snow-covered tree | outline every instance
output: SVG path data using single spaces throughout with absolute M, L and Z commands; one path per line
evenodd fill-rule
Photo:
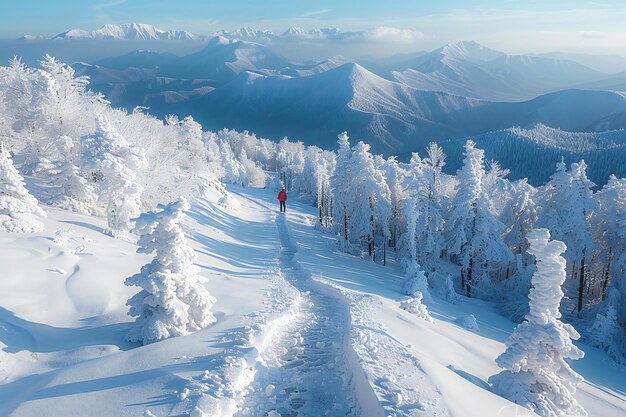
M 348 212 L 349 223 L 348 230 L 349 241 L 353 248 L 359 248 L 360 253 L 367 253 L 372 260 L 386 262 L 386 250 L 389 237 L 389 222 L 391 214 L 390 192 L 382 172 L 374 162 L 374 158 L 370 152 L 370 146 L 360 141 L 354 148 L 350 160 L 350 180 L 346 195 L 347 199 L 344 203 Z
M 13 165 L 12 160 L 8 152 L 4 148 L 3 144 L 0 140 L 0 232 L 32 233 L 42 231 L 44 226 L 38 218 L 41 217 L 46 217 L 46 213 L 39 207 L 37 199 L 31 195 L 25 186 L 23 177 L 19 173 Z
M 441 171 L 445 163 L 445 156 L 442 149 L 434 143 L 430 143 L 427 149 L 427 157 L 420 160 L 415 155 L 411 162 L 414 174 L 411 185 L 412 198 L 416 201 L 415 225 L 416 239 L 416 253 L 418 261 L 425 265 L 429 264 L 440 258 L 445 245 L 444 240 L 445 222 L 442 211 L 442 200 L 440 191 Z M 419 169 L 414 165 L 419 164 Z
M 403 186 L 407 191 L 400 203 L 400 209 L 404 218 L 406 219 L 406 226 L 404 233 L 401 237 L 401 245 L 405 256 L 409 259 L 417 260 L 419 258 L 418 253 L 418 236 L 421 232 L 418 228 L 418 224 L 420 217 L 422 199 L 420 195 L 423 191 L 424 174 L 422 160 L 418 153 L 413 153 L 410 162 L 407 166 L 406 170 L 406 174 L 403 179 Z
M 335 166 L 330 181 L 330 185 L 332 196 L 332 209 L 333 223 L 346 246 L 349 238 L 348 231 L 349 226 L 348 207 L 350 203 L 347 199 L 346 195 L 350 179 L 350 163 L 352 152 L 347 131 L 338 135 L 338 141 L 339 147 L 335 161 Z
M 132 227 L 132 219 L 138 216 L 141 211 L 141 195 L 144 189 L 137 181 L 137 171 L 145 167 L 147 163 L 143 150 L 139 148 L 130 146 L 127 141 L 109 121 L 106 116 L 99 116 L 96 120 L 96 130 L 94 134 L 82 138 L 82 169 L 99 188 L 99 200 L 105 207 L 107 215 L 108 225 L 107 233 L 117 237 L 124 238 Z
M 423 296 L 421 292 L 418 291 L 412 296 L 402 300 L 400 304 L 400 308 L 413 314 L 426 321 L 430 322 L 434 322 L 428 310 L 426 305 L 422 303 Z
M 140 235 L 138 252 L 148 254 L 154 253 L 154 259 L 142 267 L 141 272 L 126 279 L 125 285 L 140 287 L 142 290 L 129 299 L 127 304 L 130 308 L 128 315 L 138 318 L 126 338 L 133 342 L 141 342 L 145 344 L 176 336 L 182 336 L 205 327 L 217 321 L 210 310 L 215 300 L 205 287 L 206 279 L 199 275 L 199 268 L 193 264 L 196 257 L 195 251 L 187 244 L 180 222 L 190 205 L 184 197 L 175 201 L 158 207 L 160 211 L 143 213 L 136 221 L 135 231 Z
M 262 169 L 253 161 L 249 159 L 245 150 L 246 149 L 242 149 L 238 158 L 244 168 L 246 177 L 250 185 L 259 187 L 265 184 L 266 179 L 266 175 Z
M 403 169 L 400 167 L 396 157 L 392 156 L 383 162 L 384 175 L 390 192 L 391 216 L 389 227 L 390 229 L 390 246 L 395 249 L 397 248 L 398 238 L 402 231 L 407 226 L 402 211 L 402 202 L 406 197 L 407 193 L 403 184 L 403 177 L 406 175 Z
M 571 299 L 578 298 L 577 309 L 580 316 L 583 306 L 583 296 L 585 292 L 590 259 L 596 246 L 590 227 L 592 217 L 599 209 L 597 201 L 594 197 L 592 189 L 595 185 L 586 177 L 586 165 L 583 160 L 578 163 L 572 163 L 569 172 L 563 162 L 557 163 L 557 170 L 545 188 L 543 205 L 544 209 L 540 217 L 539 226 L 548 228 L 556 239 L 563 241 L 567 246 L 566 259 L 573 278 L 578 277 L 578 286 L 574 281 L 565 289 Z
M 405 294 L 411 296 L 415 296 L 418 292 L 422 294 L 426 301 L 429 301 L 431 297 L 428 288 L 428 281 L 424 272 L 415 260 L 409 260 L 406 265 L 405 278 L 403 289 Z
M 532 257 L 526 251 L 528 247 L 527 233 L 534 229 L 538 218 L 537 207 L 535 201 L 536 189 L 529 184 L 525 178 L 512 183 L 506 180 L 501 181 L 500 191 L 497 196 L 499 200 L 500 212 L 499 219 L 506 227 L 504 240 L 511 250 L 514 256 L 514 261 L 507 267 L 506 278 L 500 282 L 499 288 L 501 292 L 499 303 L 502 313 L 517 323 L 521 322 L 528 311 L 528 292 L 531 287 L 531 279 L 535 269 Z
M 239 185 L 245 187 L 249 185 L 249 181 L 246 175 L 246 170 L 240 161 L 236 159 L 232 149 L 228 142 L 224 140 L 219 140 L 219 146 L 221 159 L 224 171 L 224 175 L 221 179 L 227 183 Z
M 455 256 L 457 261 L 461 266 L 461 287 L 466 290 L 466 295 L 471 296 L 475 285 L 488 286 L 490 282 L 486 279 L 512 260 L 512 254 L 502 238 L 505 226 L 493 216 L 490 210 L 490 199 L 482 184 L 485 176 L 484 163 L 484 152 L 476 148 L 474 142 L 470 140 L 465 145 L 464 164 L 458 173 L 458 182 L 457 192 L 452 204 L 454 208 L 448 221 L 448 250 L 451 255 Z M 488 293 L 488 289 L 482 289 Z
M 49 196 L 46 201 L 47 204 L 75 212 L 86 214 L 96 214 L 99 212 L 97 204 L 97 198 L 95 194 L 93 186 L 87 182 L 87 180 L 80 175 L 79 168 L 70 162 L 66 161 L 61 163 L 54 174 L 50 174 L 52 178 L 50 183 Z
M 527 241 L 526 236 L 534 227 L 538 219 L 538 215 L 535 200 L 536 189 L 530 185 L 526 179 L 522 179 L 511 184 L 510 197 L 510 201 L 506 205 L 501 216 L 502 221 L 507 225 L 505 241 L 512 249 L 514 254 L 521 254 L 525 252 L 527 248 Z
M 48 182 L 46 186 L 44 202 L 50 205 L 84 214 L 98 214 L 100 211 L 97 202 L 97 198 L 94 188 L 85 178 L 80 175 L 79 169 L 74 163 L 74 141 L 66 135 L 61 135 L 55 142 L 60 155 L 65 155 L 65 158 L 55 162 L 52 168 L 48 170 L 47 174 Z
M 537 268 L 532 280 L 533 286 L 529 293 L 530 309 L 523 323 L 517 326 L 505 343 L 507 349 L 495 361 L 503 371 L 489 379 L 494 392 L 544 417 L 582 417 L 588 415 L 573 397 L 577 386 L 583 378 L 572 369 L 567 361 L 582 358 L 585 354 L 572 343 L 572 339 L 577 340 L 580 336 L 573 327 L 560 321 L 559 306 L 564 295 L 561 287 L 566 278 L 566 260 L 560 255 L 567 249 L 565 243 L 558 241 L 550 241 L 550 232 L 546 229 L 537 229 L 528 233 L 529 253 L 535 256 Z
M 605 261 L 605 266 L 599 290 L 602 300 L 606 299 L 608 287 L 615 288 L 626 301 L 626 178 L 618 178 L 612 175 L 607 184 L 596 194 L 600 205 L 600 210 L 594 221 L 595 236 L 603 249 L 602 257 Z M 626 322 L 626 303 L 616 305 L 618 320 Z
M 621 327 L 618 319 L 616 310 L 612 305 L 608 305 L 606 312 L 597 314 L 594 322 L 592 326 L 589 330 L 589 343 L 594 346 L 604 350 L 619 363 L 626 363 L 626 358 L 624 354 L 626 353 L 626 336 L 624 331 Z

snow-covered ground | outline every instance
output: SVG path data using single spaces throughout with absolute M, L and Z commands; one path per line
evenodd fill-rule
M 384 267 L 335 251 L 332 239 L 314 229 L 314 208 L 290 198 L 287 216 L 278 213 L 273 191 L 235 188 L 226 196 L 217 191 L 195 202 L 184 225 L 211 293 L 218 300 L 213 309 L 218 323 L 197 333 L 144 346 L 123 341 L 131 323 L 124 303 L 137 289 L 124 286 L 123 281 L 150 259 L 135 252 L 137 246 L 102 234 L 104 220 L 49 208 L 43 233 L 22 235 L 0 233 L 0 416 L 194 416 L 409 416 L 504 417 L 526 415 L 508 401 L 491 393 L 486 380 L 499 371 L 494 362 L 515 325 L 485 302 L 464 299 L 452 305 L 436 297 L 428 305 L 435 323 L 427 322 L 400 308 L 403 276 L 395 265 Z M 586 379 L 575 396 L 592 417 L 617 417 L 626 414 L 626 372 L 600 351 L 580 344 L 587 356 L 572 365 Z M 471 314 L 475 315 L 477 327 L 459 325 Z

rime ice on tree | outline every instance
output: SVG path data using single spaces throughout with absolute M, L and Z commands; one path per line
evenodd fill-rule
M 573 397 L 576 387 L 583 379 L 570 366 L 566 360 L 581 359 L 585 354 L 572 343 L 572 339 L 577 340 L 580 336 L 573 327 L 560 321 L 559 305 L 564 294 L 561 287 L 566 277 L 566 261 L 561 255 L 566 249 L 566 245 L 559 241 L 549 241 L 550 233 L 548 229 L 537 229 L 528 233 L 529 253 L 536 257 L 537 269 L 532 279 L 533 288 L 529 291 L 530 309 L 523 323 L 517 326 L 506 342 L 506 351 L 496 359 L 496 363 L 505 370 L 489 379 L 494 392 L 518 404 L 528 408 L 543 417 L 582 417 L 588 415 Z
M 154 260 L 142 267 L 141 272 L 126 279 L 125 285 L 142 287 L 141 291 L 129 299 L 127 304 L 130 308 L 129 315 L 138 319 L 126 338 L 130 341 L 148 343 L 177 336 L 182 336 L 210 325 L 216 321 L 210 309 L 216 300 L 203 285 L 206 281 L 199 273 L 199 268 L 193 264 L 196 257 L 195 251 L 187 245 L 185 237 L 179 222 L 191 205 L 182 197 L 164 206 L 159 204 L 160 211 L 143 213 L 136 221 L 135 231 L 140 234 L 138 253 L 155 254 Z
M 132 226 L 132 219 L 140 214 L 142 187 L 136 179 L 137 171 L 145 167 L 147 163 L 143 150 L 135 147 L 131 147 L 126 140 L 104 116 L 99 116 L 96 120 L 96 130 L 95 134 L 82 139 L 83 153 L 81 165 L 93 181 L 100 184 L 99 200 L 106 206 L 108 225 L 107 232 L 113 236 L 124 238 Z
M 24 184 L 24 179 L 14 167 L 8 151 L 5 150 L 1 141 L 0 144 L 0 232 L 32 233 L 42 231 L 44 226 L 36 217 L 46 217 L 46 213 L 38 206 L 38 201 L 29 193 Z
M 350 204 L 346 197 L 346 192 L 349 186 L 350 172 L 350 161 L 352 154 L 349 139 L 347 132 L 343 132 L 337 136 L 339 147 L 335 161 L 335 165 L 330 180 L 330 186 L 334 201 L 332 209 L 333 220 L 342 238 L 341 241 L 345 251 L 348 247 L 348 240 L 349 236 L 348 227 L 348 208 Z
M 430 297 L 430 293 L 428 289 L 428 285 L 427 278 L 424 272 L 420 267 L 415 260 L 408 260 L 405 273 L 405 279 L 403 287 L 405 294 L 411 296 L 415 296 L 419 291 L 428 300 Z

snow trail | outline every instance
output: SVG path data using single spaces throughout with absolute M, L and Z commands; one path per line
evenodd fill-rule
M 259 370 L 246 398 L 246 405 L 237 415 L 241 417 L 262 416 L 274 417 L 353 416 L 362 415 L 358 410 L 353 375 L 346 361 L 346 348 L 350 342 L 345 338 L 349 333 L 349 317 L 347 309 L 331 295 L 320 290 L 308 271 L 302 269 L 294 258 L 297 248 L 290 236 L 285 215 L 277 215 L 276 220 L 281 246 L 279 261 L 280 270 L 286 280 L 300 292 L 302 299 L 300 314 L 281 333 L 270 348 L 265 350 L 259 357 Z

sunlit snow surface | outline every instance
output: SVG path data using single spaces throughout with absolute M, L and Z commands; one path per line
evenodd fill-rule
M 202 274 L 209 278 L 208 289 L 218 300 L 214 307 L 218 323 L 192 335 L 143 346 L 123 341 L 130 324 L 125 303 L 136 289 L 123 286 L 124 279 L 137 271 L 149 258 L 135 253 L 136 246 L 101 234 L 105 221 L 46 207 L 45 232 L 31 235 L 0 234 L 0 415 L 5 416 L 221 416 L 415 416 L 502 417 L 529 415 L 489 391 L 487 378 L 499 371 L 493 360 L 504 350 L 503 342 L 515 325 L 498 314 L 491 305 L 474 299 L 450 304 L 434 296 L 428 308 L 435 322 L 431 324 L 400 308 L 403 276 L 396 265 L 384 267 L 334 251 L 332 240 L 314 229 L 314 208 L 290 198 L 286 217 L 276 212 L 274 193 L 268 191 L 233 188 L 227 200 L 217 193 L 195 201 L 184 226 L 191 243 L 198 252 Z M 573 365 L 586 379 L 575 396 L 592 416 L 617 417 L 626 414 L 626 375 L 603 352 L 580 344 L 587 356 Z M 470 330 L 455 322 L 472 313 L 478 326 Z

